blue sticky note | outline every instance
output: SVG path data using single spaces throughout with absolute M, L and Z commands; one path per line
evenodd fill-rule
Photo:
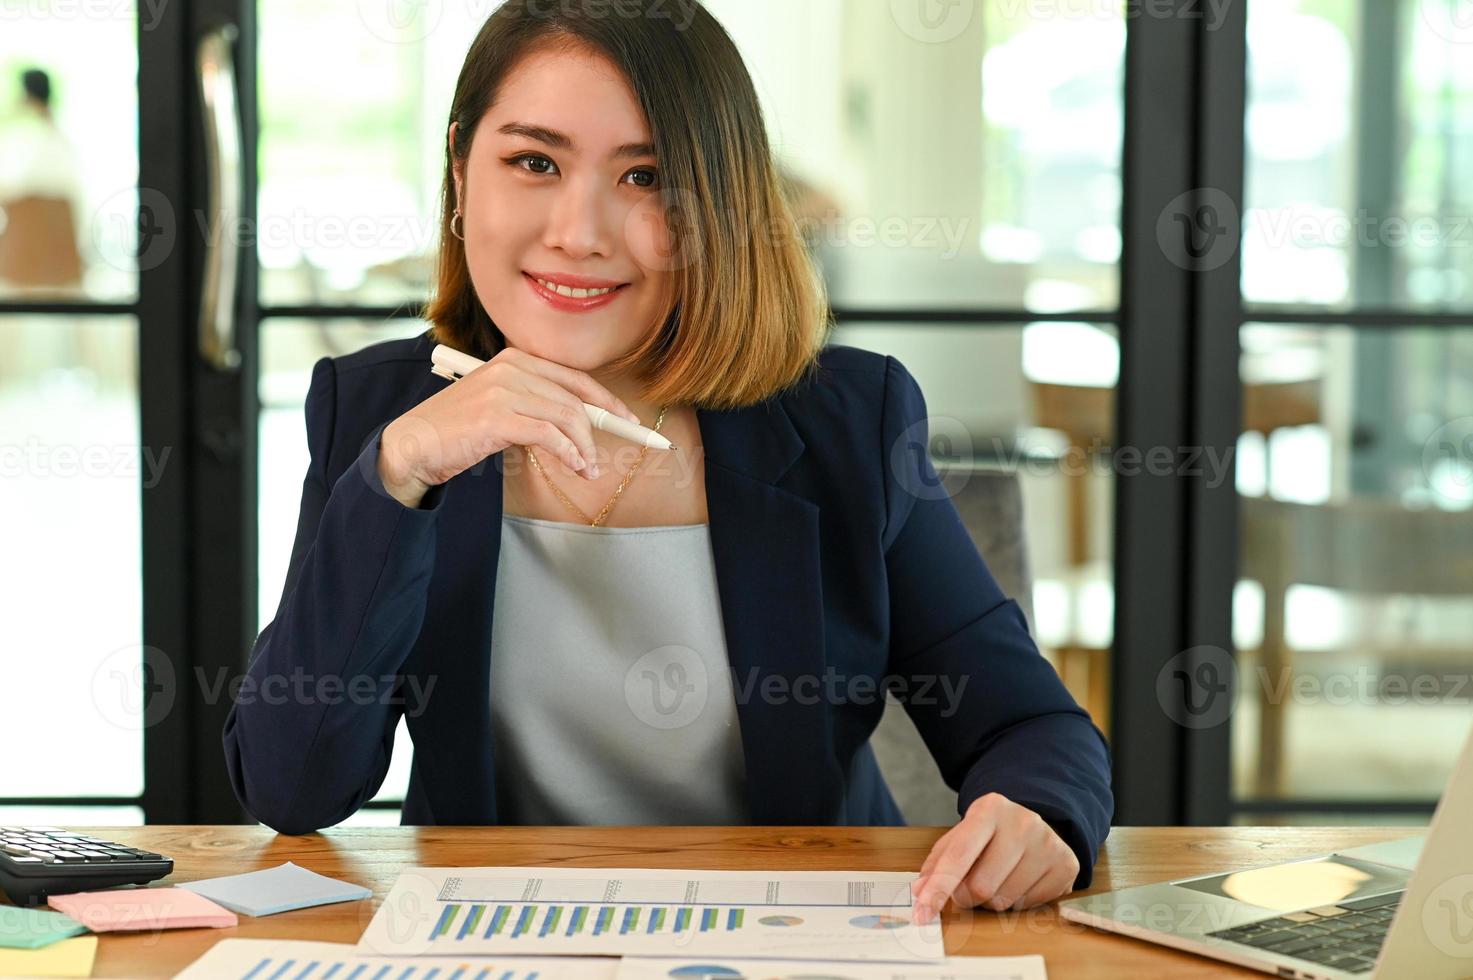
M 178 887 L 195 892 L 234 912 L 250 916 L 264 916 L 311 907 L 369 898 L 373 895 L 370 889 L 323 876 L 289 862 L 274 868 L 232 876 L 182 883 Z
M 30 909 L 11 906 L 0 906 L 0 947 L 20 949 L 38 949 L 87 931 L 85 926 L 69 916 L 57 912 L 40 909 Z

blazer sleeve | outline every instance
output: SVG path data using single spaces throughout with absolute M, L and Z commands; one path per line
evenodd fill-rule
M 382 425 L 370 435 L 356 459 L 334 480 L 328 479 L 337 419 L 336 367 L 326 356 L 315 364 L 305 407 L 310 463 L 304 480 L 299 518 L 286 581 L 275 618 L 258 636 L 222 733 L 227 767 L 238 800 L 254 817 L 283 834 L 307 833 L 342 821 L 376 793 L 387 772 L 396 727 L 402 711 L 397 674 L 414 644 L 423 619 L 435 551 L 435 529 L 444 486 L 432 487 L 418 510 L 406 507 L 386 492 L 376 469 Z
M 1086 887 L 1113 813 L 1109 750 L 1103 735 L 1065 688 L 1053 667 L 1039 654 L 1019 605 L 1005 596 L 984 563 L 928 456 L 927 408 L 919 385 L 898 360 L 887 356 L 882 422 L 886 508 L 883 544 L 889 586 L 891 672 L 903 686 L 895 694 L 909 714 L 951 788 L 958 791 L 958 813 L 963 815 L 974 800 L 992 791 L 1037 812 L 1073 850 L 1081 865 L 1075 888 Z

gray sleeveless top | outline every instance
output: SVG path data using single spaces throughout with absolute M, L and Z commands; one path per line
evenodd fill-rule
M 495 597 L 490 679 L 498 809 L 502 823 L 524 825 L 749 824 L 743 754 L 707 524 L 613 529 L 503 514 Z

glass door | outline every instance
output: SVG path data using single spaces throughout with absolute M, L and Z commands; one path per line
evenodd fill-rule
M 254 442 L 240 423 L 254 416 L 254 349 L 237 325 L 253 316 L 253 270 L 234 263 L 236 231 L 250 220 L 254 163 L 251 11 L 213 0 L 189 5 L 38 3 L 7 7 L 0 36 L 0 499 L 6 560 L 0 566 L 8 695 L 0 735 L 9 748 L 0 779 L 0 822 L 98 824 L 238 819 L 220 759 L 219 732 L 225 706 L 207 687 L 219 666 L 234 664 L 248 639 L 240 610 L 254 575 Z

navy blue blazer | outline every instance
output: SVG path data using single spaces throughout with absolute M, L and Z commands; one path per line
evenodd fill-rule
M 1085 885 L 1112 815 L 1109 754 L 1104 738 L 1039 653 L 1018 605 L 1001 592 L 938 481 L 926 451 L 926 405 L 916 381 L 895 358 L 833 344 L 821 352 L 818 375 L 752 408 L 696 412 L 703 442 L 709 530 L 744 753 L 751 822 L 762 825 L 896 825 L 904 822 L 867 742 L 885 707 L 880 684 L 896 690 L 957 799 L 959 815 L 979 796 L 995 791 L 1043 816 L 1077 854 Z M 259 820 L 285 834 L 309 832 L 342 821 L 376 793 L 387 771 L 398 719 L 406 714 L 414 750 L 403 824 L 497 825 L 489 672 L 503 486 L 502 453 L 430 490 L 417 510 L 388 496 L 376 469 L 382 427 L 450 382 L 430 373 L 428 333 L 316 362 L 305 407 L 310 456 L 289 570 L 276 616 L 260 635 L 223 733 L 227 767 L 240 802 Z M 941 677 L 949 680 L 957 698 L 942 697 Z

